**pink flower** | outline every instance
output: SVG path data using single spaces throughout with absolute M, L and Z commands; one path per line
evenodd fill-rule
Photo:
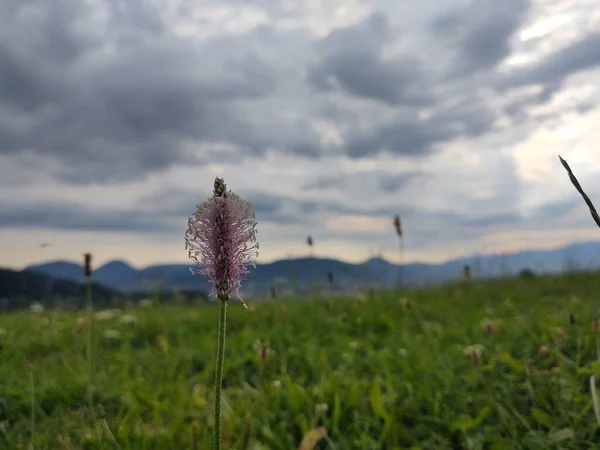
M 187 230 L 185 236 L 185 246 L 190 258 L 198 265 L 190 272 L 206 275 L 212 285 L 212 294 L 217 296 L 221 301 L 227 301 L 234 291 L 245 306 L 245 302 L 240 298 L 239 289 L 244 276 L 249 273 L 249 266 L 255 267 L 255 263 L 249 259 L 253 256 L 258 256 L 258 244 L 256 238 L 256 225 L 255 216 L 250 203 L 242 199 L 234 193 L 227 190 L 223 179 L 216 178 L 214 185 L 214 195 L 201 204 L 197 205 L 196 211 L 189 217 Z

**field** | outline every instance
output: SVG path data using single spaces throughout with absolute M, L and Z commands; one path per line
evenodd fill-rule
M 596 274 L 574 273 L 562 276 L 466 283 L 403 293 L 377 292 L 354 298 L 286 300 L 257 302 L 248 312 L 235 300 L 229 305 L 224 382 L 224 449 L 297 449 L 307 432 L 325 427 L 327 432 L 315 449 L 496 449 L 597 448 L 600 437 L 590 389 L 590 377 L 600 370 L 594 317 L 599 311 L 600 277 Z M 210 449 L 217 318 L 217 308 L 211 305 L 185 306 L 157 305 L 97 314 L 92 326 L 93 367 L 89 367 L 86 313 L 52 311 L 11 313 L 0 316 L 0 447 L 8 449 Z M 93 410 L 88 393 L 90 368 L 93 375 Z

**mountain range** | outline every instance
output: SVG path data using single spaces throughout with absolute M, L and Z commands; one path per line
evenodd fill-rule
M 382 258 L 372 258 L 362 263 L 354 264 L 333 259 L 311 258 L 285 259 L 266 264 L 258 264 L 244 283 L 244 296 L 264 295 L 274 286 L 277 292 L 308 290 L 318 285 L 334 290 L 350 290 L 373 283 L 389 288 L 401 280 L 407 286 L 437 284 L 461 278 L 464 264 L 470 266 L 474 278 L 514 275 L 526 267 L 536 273 L 557 273 L 570 268 L 591 269 L 600 267 L 600 241 L 575 243 L 564 247 L 548 250 L 530 250 L 507 254 L 478 254 L 452 260 L 439 264 L 411 263 L 401 267 Z M 205 291 L 209 288 L 207 279 L 202 276 L 191 276 L 189 269 L 192 264 L 155 265 L 137 269 L 122 260 L 113 260 L 94 270 L 93 281 L 112 289 L 127 293 L 160 289 L 164 291 Z M 27 267 L 22 271 L 39 273 L 55 278 L 82 283 L 85 278 L 80 264 L 67 261 L 54 261 Z

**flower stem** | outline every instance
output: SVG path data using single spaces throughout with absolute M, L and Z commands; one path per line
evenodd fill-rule
M 87 345 L 88 369 L 88 397 L 90 412 L 91 412 L 95 427 L 100 448 L 103 448 L 102 441 L 102 437 L 97 420 L 94 402 L 94 389 L 95 391 L 93 348 L 93 323 L 94 315 L 92 297 L 92 284 L 91 277 L 87 276 L 86 279 L 86 295 L 88 311 L 88 341 Z
M 219 321 L 218 330 L 217 353 L 215 392 L 215 414 L 214 419 L 215 423 L 214 446 L 214 450 L 221 450 L 221 394 L 224 360 L 224 356 L 226 329 L 226 312 L 228 297 L 218 297 L 219 307 Z

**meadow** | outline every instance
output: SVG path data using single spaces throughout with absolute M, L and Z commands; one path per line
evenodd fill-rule
M 596 317 L 599 313 L 600 276 L 596 273 L 570 273 L 565 275 L 468 282 L 404 292 L 372 292 L 349 298 L 315 298 L 255 301 L 247 311 L 235 299 L 229 303 L 224 380 L 223 447 L 229 449 L 470 449 L 592 449 L 600 439 L 589 378 L 600 371 Z M 156 305 L 96 313 L 93 323 L 93 367 L 89 366 L 87 347 L 89 327 L 85 312 L 48 311 L 7 313 L 0 315 L 0 449 L 206 449 L 211 447 L 217 315 L 217 305 Z M 93 409 L 88 406 L 89 369 L 93 372 Z M 318 443 L 301 442 L 311 431 Z

